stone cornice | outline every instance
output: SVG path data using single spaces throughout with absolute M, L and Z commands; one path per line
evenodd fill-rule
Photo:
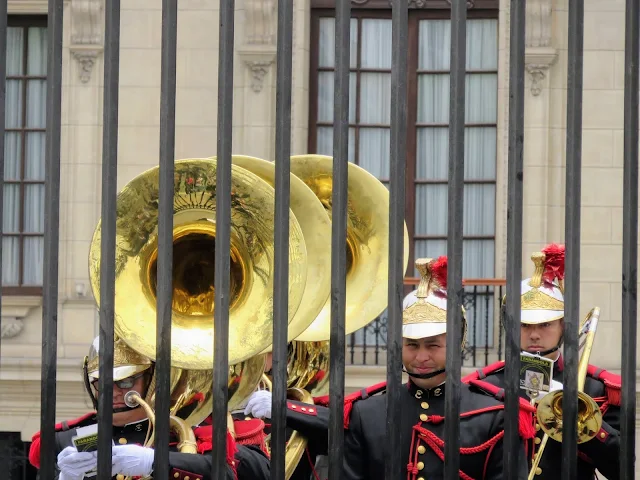
M 540 96 L 547 71 L 555 62 L 557 58 L 557 52 L 552 46 L 552 0 L 528 0 L 526 6 L 525 67 L 531 78 L 530 90 L 533 96 Z
M 71 39 L 70 52 L 77 61 L 79 78 L 82 83 L 86 83 L 90 80 L 92 71 L 96 61 L 103 49 L 103 17 L 102 12 L 103 8 L 103 4 L 102 0 L 72 0 L 71 7 Z

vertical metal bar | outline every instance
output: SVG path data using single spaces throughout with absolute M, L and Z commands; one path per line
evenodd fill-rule
M 335 49 L 333 162 L 331 272 L 331 324 L 330 347 L 330 410 L 329 433 L 329 478 L 340 480 L 343 460 L 344 434 L 343 428 L 344 414 L 342 406 L 344 402 L 346 282 L 346 229 L 347 217 L 349 128 L 350 22 L 351 9 L 350 0 L 337 0 L 336 7 L 335 32 L 336 36 Z
M 288 314 L 289 309 L 288 288 L 282 287 L 289 285 L 289 231 L 290 201 L 290 167 L 291 133 L 292 58 L 293 0 L 278 0 L 276 105 L 275 190 L 275 225 L 286 226 L 288 228 L 276 228 L 274 237 L 275 249 L 274 274 L 273 370 L 271 479 L 276 480 L 285 479 L 286 417 Z
M 43 310 L 41 385 L 42 389 L 41 404 L 41 441 L 43 445 L 54 445 L 54 434 L 56 399 L 58 299 L 58 261 L 59 239 L 60 183 L 61 116 L 62 50 L 63 28 L 63 0 L 48 0 L 48 45 L 46 125 L 46 166 L 44 220 Z M 40 475 L 44 478 L 53 478 L 56 461 L 55 450 L 44 447 L 41 453 L 41 466 Z
M 389 211 L 389 261 L 387 328 L 387 406 L 386 426 L 389 449 L 389 456 L 386 463 L 385 479 L 390 480 L 400 479 L 402 468 L 402 444 L 401 429 L 397 428 L 400 422 L 400 410 L 402 386 L 402 306 L 404 294 L 404 230 L 407 145 L 406 140 L 408 101 L 407 102 L 408 36 L 408 3 L 403 0 L 393 0 L 392 9 L 391 131 L 390 136 L 390 188 Z
M 507 218 L 507 232 L 506 307 L 504 312 L 505 336 L 505 435 L 503 439 L 503 454 L 504 478 L 517 478 L 519 465 L 518 415 L 519 403 L 519 381 L 518 370 L 520 351 L 520 323 L 522 259 L 523 183 L 524 103 L 525 20 L 526 0 L 510 0 L 510 43 L 509 106 L 508 185 Z
M 492 296 L 493 291 L 493 287 L 485 286 L 485 297 L 484 295 L 485 302 L 485 313 L 484 317 L 485 331 L 485 365 L 489 364 L 488 360 L 489 352 L 489 314 L 490 300 L 490 296 Z M 475 354 L 474 357 L 475 360 Z
M 640 0 L 626 0 L 625 48 L 624 127 L 623 222 L 622 293 L 622 352 L 621 363 L 622 385 L 620 471 L 620 478 L 629 479 L 635 478 L 635 446 L 636 390 L 635 385 L 637 348 L 636 344 L 637 332 L 637 273 L 638 251 L 638 153 L 639 79 L 640 32 L 639 24 L 640 16 Z
M 445 415 L 448 420 L 445 426 L 444 440 L 446 445 L 445 457 L 444 478 L 453 480 L 459 477 L 460 456 L 459 421 L 461 385 L 460 379 L 462 362 L 461 347 L 462 333 L 460 329 L 464 291 L 462 284 L 464 178 L 465 95 L 466 59 L 466 30 L 467 4 L 466 0 L 454 0 L 451 4 L 450 95 L 448 197 L 448 230 L 447 253 L 448 260 L 447 283 L 447 330 L 446 341 L 448 354 L 446 360 L 447 381 Z
M 234 43 L 234 26 L 235 0 L 220 0 L 219 13 L 219 47 L 218 92 L 217 146 L 216 197 L 216 223 L 214 283 L 215 293 L 214 325 L 213 406 L 214 445 L 226 445 L 226 420 L 228 396 L 228 346 L 230 291 L 230 247 L 232 138 Z M 226 474 L 225 448 L 213 448 L 212 478 L 224 478 Z
M 584 0 L 571 0 L 569 4 L 568 23 L 568 67 L 567 90 L 566 167 L 565 236 L 566 253 L 565 286 L 565 313 L 564 340 L 565 368 L 563 376 L 564 389 L 563 398 L 563 430 L 562 453 L 564 459 L 561 471 L 563 480 L 573 480 L 577 474 L 577 417 L 578 407 L 577 403 L 578 345 L 580 282 L 581 179 L 582 109 Z
M 99 349 L 100 353 L 98 396 L 98 480 L 106 480 L 112 478 L 111 471 L 113 403 L 114 322 L 115 300 L 115 257 L 118 135 L 119 107 L 120 9 L 120 0 L 112 0 L 105 7 L 105 30 L 103 122 L 101 226 L 100 282 L 100 303 L 99 316 L 100 330 Z
M 176 77 L 177 13 L 177 0 L 163 0 L 162 6 L 161 88 L 160 121 L 159 205 L 157 289 L 156 348 L 156 412 L 168 412 L 170 408 L 171 329 L 173 280 L 172 276 L 173 256 L 173 204 L 174 182 L 175 124 Z M 155 443 L 154 478 L 169 478 L 169 415 L 157 415 L 154 428 Z
M 2 190 L 0 197 L 0 331 L 2 322 L 1 312 L 2 270 L 2 259 L 3 251 L 2 247 L 3 229 L 3 209 L 4 175 L 4 166 L 5 160 L 4 156 L 5 146 L 5 110 L 6 88 L 6 67 L 7 29 L 7 6 L 8 2 L 0 2 L 0 186 Z M 1 345 L 2 343 L 0 339 L 0 369 L 1 367 Z

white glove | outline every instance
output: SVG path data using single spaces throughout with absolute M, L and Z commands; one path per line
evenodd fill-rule
M 58 454 L 58 467 L 61 472 L 61 478 L 70 480 L 81 479 L 84 477 L 84 473 L 96 468 L 97 468 L 97 452 L 78 452 L 75 447 L 67 447 Z
M 249 399 L 244 411 L 245 416 L 250 414 L 256 418 L 271 418 L 272 400 L 272 396 L 271 392 L 264 390 L 260 390 L 253 393 Z
M 148 448 L 131 444 L 133 445 L 112 446 L 112 475 L 121 474 L 127 476 L 148 476 L 152 473 L 154 460 L 154 449 Z
M 80 476 L 73 476 L 69 474 L 65 474 L 64 472 L 60 472 L 59 477 L 58 475 L 58 480 L 81 480 L 85 479 L 84 474 L 80 474 Z

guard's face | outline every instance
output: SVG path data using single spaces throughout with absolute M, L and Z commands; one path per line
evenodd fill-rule
M 557 346 L 561 338 L 563 331 L 563 319 L 539 324 L 521 324 L 521 348 L 527 352 L 534 353 L 551 349 Z M 556 351 L 551 355 L 557 355 Z
M 446 334 L 442 334 L 437 336 L 423 338 L 418 340 L 403 338 L 403 345 L 402 354 L 404 367 L 409 373 L 422 374 L 427 374 L 445 367 L 446 363 Z

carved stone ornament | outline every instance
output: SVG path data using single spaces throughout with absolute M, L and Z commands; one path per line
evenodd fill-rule
M 262 90 L 264 82 L 264 78 L 268 72 L 270 66 L 272 62 L 268 61 L 247 61 L 246 63 L 251 72 L 252 76 L 252 80 L 251 85 L 253 91 L 258 93 Z
M 71 40 L 70 51 L 73 56 L 78 62 L 78 66 L 79 78 L 82 83 L 86 83 L 90 80 L 91 74 L 97 58 L 103 50 L 102 41 L 102 27 L 103 23 L 102 18 L 103 0 L 72 0 L 71 7 Z
M 24 327 L 24 323 L 21 319 L 14 317 L 3 317 L 0 332 L 0 338 L 12 338 L 18 336 L 22 331 Z
M 526 4 L 525 63 L 525 69 L 529 74 L 531 79 L 530 90 L 533 96 L 537 96 L 541 93 L 547 72 L 557 59 L 557 50 L 551 46 L 552 34 L 552 0 L 528 0 Z
M 244 43 L 237 50 L 249 70 L 251 77 L 251 87 L 254 92 L 258 93 L 262 91 L 265 79 L 271 64 L 275 62 L 276 52 L 277 8 L 276 0 L 245 0 L 244 5 L 245 10 L 244 35 Z
M 24 318 L 30 313 L 32 309 L 41 305 L 42 301 L 41 297 L 6 296 L 2 298 L 2 316 L 0 324 L 0 339 L 13 338 L 19 335 L 24 330 Z

